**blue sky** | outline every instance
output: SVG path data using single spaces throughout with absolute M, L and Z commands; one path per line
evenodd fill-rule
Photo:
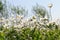
M 36 5 L 36 3 L 37 3 L 42 6 L 43 6 L 48 10 L 49 10 L 48 5 L 50 3 L 54 4 L 53 5 L 52 10 L 52 14 L 51 12 L 53 19 L 60 18 L 60 7 L 59 3 L 60 5 L 60 0 L 7 0 L 9 3 L 10 4 L 17 6 L 21 6 L 24 7 L 24 8 L 29 10 L 29 14 L 31 15 L 31 10 L 32 12 L 31 8 L 32 10 L 32 6 Z

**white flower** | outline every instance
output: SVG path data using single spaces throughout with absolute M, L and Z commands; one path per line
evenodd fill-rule
M 6 24 L 4 25 L 3 26 L 3 27 L 7 27 L 9 25 Z
M 32 16 L 32 19 L 36 19 L 36 16 Z
M 16 26 L 19 28 L 23 28 L 22 27 L 20 24 Z
M 48 18 L 40 18 L 41 21 L 48 20 Z
M 31 23 L 36 23 L 38 21 L 35 20 L 33 21 L 29 22 Z
M 13 17 L 14 17 L 13 13 L 12 16 Z
M 16 20 L 14 20 L 14 23 L 16 23 Z
M 17 15 L 16 18 L 21 18 L 21 16 L 19 15 Z
M 24 17 L 22 14 L 21 19 Z
M 44 23 L 39 23 L 42 25 L 44 25 Z
M 9 19 L 6 19 L 6 21 L 9 21 Z
M 11 22 L 8 22 L 9 27 L 11 24 L 12 26 Z
M 17 27 L 17 25 L 14 25 L 14 27 Z

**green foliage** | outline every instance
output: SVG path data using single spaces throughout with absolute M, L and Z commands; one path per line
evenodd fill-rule
M 16 7 L 14 6 L 10 9 L 17 14 L 22 15 L 27 11 L 22 7 L 17 7 L 19 6 Z
M 8 10 L 7 7 L 6 0 L 2 0 L 4 1 L 0 0 L 0 13 L 1 15 L 0 16 L 6 18 L 8 18 L 8 12 L 9 8 Z
M 44 18 L 48 13 L 47 12 L 45 8 L 41 6 L 37 5 L 33 7 L 33 12 L 40 17 Z
M 0 40 L 5 40 L 5 35 L 3 31 L 0 31 Z
M 0 2 L 0 13 L 1 11 L 2 9 L 3 11 L 3 5 L 1 1 Z
M 0 31 L 0 40 L 60 40 L 60 30 L 55 30 L 57 29 L 53 30 L 49 30 L 51 29 L 45 30 L 43 29 L 41 30 L 36 27 L 32 29 L 30 27 L 26 28 L 28 27 L 24 27 L 20 29 L 21 28 L 10 27 L 9 29 L 7 28 L 2 28 L 4 29 Z

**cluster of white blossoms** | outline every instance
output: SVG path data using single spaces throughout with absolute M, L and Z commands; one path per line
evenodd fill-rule
M 4 17 L 0 18 L 0 26 L 7 27 L 13 27 L 11 26 L 17 27 L 21 27 L 28 26 L 34 24 L 35 21 L 36 23 L 36 17 L 34 20 L 34 17 L 30 19 L 24 19 L 24 16 L 18 15 L 15 17 L 13 16 L 7 19 L 3 18 Z
M 4 17 L 0 18 L 0 26 L 7 27 L 15 26 L 16 24 L 16 26 L 20 24 L 21 24 L 21 22 L 23 18 L 23 16 L 17 15 L 18 16 L 14 17 L 13 16 L 7 19 L 3 18 Z
M 56 25 L 60 25 L 60 19 L 54 19 L 56 20 L 49 21 L 47 24 L 47 25 L 55 23 Z
M 17 28 L 26 27 L 32 27 L 30 28 L 36 27 L 40 27 L 45 25 L 43 24 L 47 25 L 45 24 L 49 25 L 50 23 L 54 23 L 52 22 L 48 22 L 48 19 L 46 18 L 40 18 L 40 20 L 38 21 L 36 16 L 33 16 L 29 19 L 24 19 L 24 16 L 18 15 L 15 17 L 13 16 L 7 19 L 3 18 L 4 17 L 0 18 L 0 25 L 4 26 L 2 27 L 7 27 L 8 28 L 13 26 L 14 27 L 19 27 Z

